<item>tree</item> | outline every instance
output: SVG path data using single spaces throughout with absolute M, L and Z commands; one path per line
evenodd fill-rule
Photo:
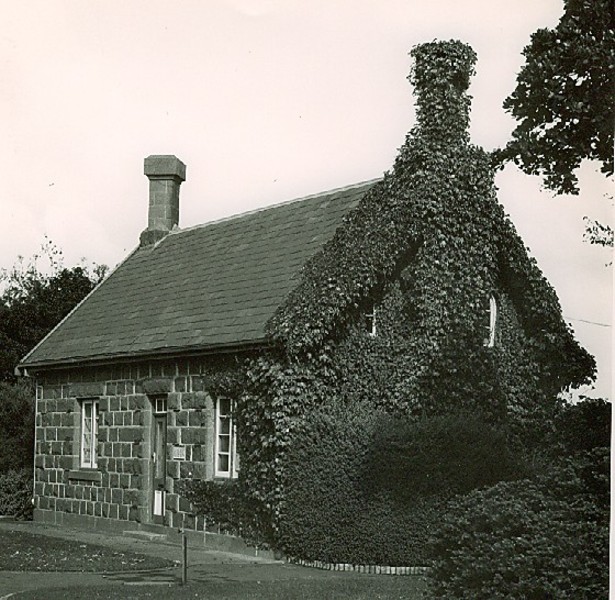
M 543 176 L 546 187 L 558 193 L 578 194 L 578 180 L 574 172 L 583 159 L 593 159 L 601 162 L 601 171 L 607 176 L 614 174 L 613 149 L 615 62 L 615 30 L 612 0 L 564 0 L 564 13 L 555 29 L 540 29 L 531 36 L 531 43 L 522 51 L 527 61 L 518 76 L 516 90 L 504 101 L 504 108 L 519 122 L 512 134 L 512 139 L 504 149 L 494 153 L 497 164 L 511 160 L 525 172 Z
M 0 296 L 0 381 L 15 381 L 14 369 L 20 359 L 30 350 L 79 302 L 85 297 L 102 278 L 106 271 L 106 267 L 101 265 L 90 267 L 84 265 L 67 268 L 63 266 L 62 252 L 47 240 L 42 249 L 42 255 L 35 255 L 26 265 L 21 257 L 10 272 L 0 273 L 0 282 L 4 281 L 4 288 Z M 48 273 L 43 272 L 38 265 L 38 260 L 44 256 L 49 262 Z

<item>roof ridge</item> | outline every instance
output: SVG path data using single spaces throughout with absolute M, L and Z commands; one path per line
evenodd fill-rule
M 247 211 L 224 217 L 211 221 L 194 225 L 184 228 L 177 228 L 170 231 L 168 235 L 161 239 L 158 243 L 164 242 L 169 236 L 187 232 L 212 225 L 237 219 L 284 206 L 312 199 L 363 187 L 381 181 L 381 177 L 360 182 L 300 197 L 257 208 Z

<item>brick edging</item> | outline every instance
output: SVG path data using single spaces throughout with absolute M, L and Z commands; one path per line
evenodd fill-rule
M 287 557 L 287 562 L 303 566 L 326 570 L 339 571 L 346 571 L 373 574 L 394 575 L 424 575 L 428 573 L 430 567 L 418 566 L 398 566 L 376 565 L 357 565 L 345 563 L 330 563 L 322 561 L 311 561 L 298 558 Z

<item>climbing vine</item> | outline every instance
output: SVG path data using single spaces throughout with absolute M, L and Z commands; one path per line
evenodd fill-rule
M 457 41 L 425 43 L 412 49 L 414 64 L 409 78 L 417 95 L 417 125 L 409 132 L 392 169 L 367 192 L 329 243 L 305 266 L 299 283 L 267 325 L 274 348 L 251 362 L 238 406 L 241 473 L 251 494 L 269 511 L 273 524 L 284 509 L 284 457 L 305 412 L 326 402 L 348 403 L 366 400 L 391 413 L 413 417 L 443 413 L 455 408 L 478 409 L 493 421 L 510 421 L 522 429 L 526 423 L 544 421 L 554 410 L 557 391 L 589 381 L 595 373 L 594 359 L 579 346 L 561 315 L 560 303 L 497 200 L 489 154 L 469 142 L 470 97 L 467 91 L 477 57 L 471 48 Z M 501 309 L 495 348 L 485 346 L 485 319 L 488 297 L 495 296 Z M 368 336 L 361 328 L 360 316 L 374 302 L 378 307 L 378 336 Z

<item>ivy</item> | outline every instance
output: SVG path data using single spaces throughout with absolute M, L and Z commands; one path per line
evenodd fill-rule
M 595 374 L 595 360 L 578 344 L 563 319 L 556 293 L 544 277 L 497 200 L 490 154 L 469 143 L 470 96 L 466 93 L 477 57 L 471 48 L 457 41 L 426 43 L 411 50 L 414 64 L 409 78 L 417 94 L 417 124 L 409 133 L 391 170 L 369 190 L 328 244 L 305 265 L 300 282 L 268 323 L 267 332 L 275 348 L 253 359 L 242 386 L 237 411 L 241 475 L 251 496 L 267 510 L 275 530 L 284 511 L 286 453 L 307 411 L 334 401 L 349 405 L 364 401 L 390 413 L 414 418 L 460 410 L 479 411 L 494 423 L 507 421 L 520 437 L 550 421 L 558 406 L 555 396 L 563 388 L 588 382 Z M 486 302 L 492 294 L 496 296 L 502 313 L 496 348 L 484 347 Z M 379 336 L 371 337 L 362 332 L 359 317 L 375 301 L 379 307 Z

